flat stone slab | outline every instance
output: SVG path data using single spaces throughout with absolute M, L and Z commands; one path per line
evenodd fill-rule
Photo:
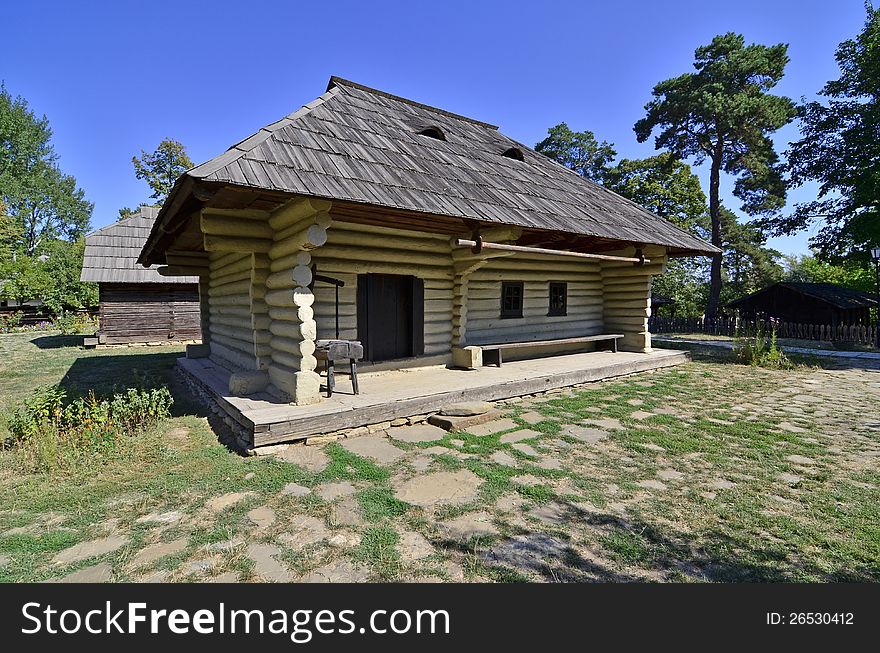
M 267 506 L 260 506 L 249 511 L 246 516 L 248 520 L 261 530 L 266 529 L 273 525 L 276 520 L 276 515 L 274 511 Z
M 295 446 L 290 446 L 276 454 L 277 459 L 294 464 L 312 473 L 319 473 L 325 469 L 329 464 L 331 460 L 329 456 L 321 448 L 312 446 L 297 445 Z
M 310 488 L 291 482 L 284 486 L 281 491 L 281 495 L 286 496 L 300 497 L 309 495 L 312 491 Z
M 362 540 L 361 534 L 346 530 L 344 531 L 337 531 L 326 540 L 328 544 L 336 548 L 352 548 L 359 545 Z
M 348 560 L 336 560 L 327 565 L 318 568 L 300 578 L 298 582 L 309 583 L 362 583 L 369 581 L 369 571 L 362 567 L 357 567 Z
M 107 562 L 103 562 L 92 566 L 81 569 L 61 577 L 49 580 L 50 583 L 97 583 L 110 582 L 112 575 L 112 566 Z
M 161 524 L 168 523 L 173 523 L 179 521 L 185 516 L 183 512 L 175 510 L 160 513 L 154 512 L 148 514 L 140 517 L 135 520 L 135 523 Z
M 495 503 L 495 508 L 502 512 L 518 511 L 527 501 L 517 493 L 509 493 L 511 494 L 506 494 L 498 498 Z
M 110 536 L 104 538 L 83 542 L 67 548 L 57 553 L 52 562 L 57 565 L 70 564 L 116 551 L 128 542 L 127 538 L 120 536 Z
M 646 411 L 640 410 L 636 410 L 630 414 L 630 418 L 638 420 L 643 420 L 654 416 L 654 413 Z
M 228 571 L 205 579 L 205 582 L 210 583 L 235 583 L 239 582 L 240 578 L 239 574 L 236 572 Z
M 560 434 L 566 436 L 571 437 L 587 444 L 596 444 L 609 436 L 609 432 L 596 428 L 587 427 L 576 425 L 567 425 L 561 430 Z
M 433 458 L 430 455 L 424 454 L 417 456 L 409 461 L 412 467 L 417 471 L 421 472 L 426 471 L 430 467 L 433 462 Z
M 255 573 L 265 580 L 272 582 L 289 582 L 291 579 L 290 571 L 275 558 L 282 552 L 280 548 L 276 546 L 268 544 L 264 544 L 252 543 L 247 546 L 247 554 L 255 563 Z
M 136 569 L 150 564 L 164 557 L 178 553 L 186 549 L 189 541 L 185 538 L 181 538 L 171 542 L 165 543 L 156 543 L 148 545 L 139 551 L 131 560 L 129 564 L 132 569 Z
M 338 481 L 340 482 L 324 483 L 315 487 L 315 493 L 323 499 L 327 501 L 332 501 L 340 497 L 349 496 L 356 492 L 356 488 L 348 481 Z
M 415 477 L 404 482 L 395 488 L 395 496 L 400 500 L 417 506 L 426 507 L 437 505 L 459 505 L 475 501 L 478 497 L 478 490 L 484 481 L 470 470 L 459 470 L 455 472 L 437 472 Z
M 428 418 L 428 423 L 448 431 L 468 431 L 471 427 L 501 418 L 501 412 L 496 410 L 491 411 L 478 415 L 458 417 L 454 416 L 446 416 L 438 414 L 433 415 Z
M 362 508 L 356 498 L 352 496 L 348 496 L 331 508 L 330 523 L 335 526 L 348 526 L 355 527 L 363 525 L 365 521 Z
M 394 440 L 410 443 L 416 443 L 433 442 L 441 439 L 446 436 L 446 431 L 440 427 L 425 423 L 394 428 L 388 430 L 389 437 Z
M 619 420 L 612 418 L 591 418 L 584 420 L 586 422 L 604 429 L 621 430 L 623 427 Z
M 567 558 L 568 546 L 561 540 L 542 533 L 530 533 L 522 535 L 517 535 L 499 542 L 483 555 L 485 562 L 499 564 L 522 571 L 541 573 L 546 571 L 547 565 L 551 563 L 564 564 Z
M 665 469 L 658 471 L 657 475 L 660 479 L 668 481 L 676 481 L 684 479 L 685 475 L 677 470 L 669 469 Z
M 228 508 L 253 495 L 253 492 L 232 492 L 210 498 L 205 504 L 205 507 L 212 512 L 219 512 Z
M 514 449 L 528 456 L 532 457 L 536 457 L 540 455 L 539 452 L 529 445 L 521 442 L 518 442 L 511 445 Z
M 498 530 L 494 525 L 490 514 L 484 511 L 464 515 L 438 524 L 439 528 L 446 538 L 453 540 L 465 542 L 475 537 L 487 537 L 499 534 Z
M 661 481 L 650 479 L 637 482 L 638 486 L 648 489 L 661 490 L 666 490 L 667 486 Z
M 571 514 L 572 510 L 563 505 L 556 502 L 551 502 L 536 507 L 530 510 L 527 514 L 531 517 L 547 524 L 554 525 L 561 525 L 567 523 L 571 518 Z
M 511 419 L 507 418 L 490 421 L 473 427 L 468 430 L 468 432 L 475 436 L 481 437 L 491 435 L 503 431 L 514 429 L 518 427 L 517 423 Z
M 536 438 L 541 436 L 541 433 L 530 429 L 521 429 L 503 435 L 499 438 L 501 443 L 515 443 L 524 440 Z
M 517 416 L 522 420 L 531 425 L 534 425 L 546 420 L 549 419 L 540 413 L 536 411 L 528 411 Z
M 709 486 L 716 489 L 731 489 L 736 487 L 737 483 L 724 479 L 716 479 L 709 483 Z
M 539 460 L 535 461 L 535 465 L 543 469 L 550 470 L 562 470 L 562 464 L 560 460 L 554 457 L 550 456 L 542 456 Z
M 796 485 L 802 481 L 802 477 L 794 474 L 786 473 L 780 473 L 777 478 L 783 482 L 792 485 Z
M 400 533 L 396 548 L 402 560 L 406 562 L 414 562 L 430 556 L 435 553 L 435 549 L 426 538 L 419 533 L 410 531 L 405 531 Z
M 795 464 L 804 465 L 812 465 L 817 464 L 815 460 L 811 458 L 799 455 L 791 455 L 786 457 L 786 460 Z
M 350 452 L 369 459 L 380 464 L 392 464 L 404 456 L 406 452 L 391 444 L 385 437 L 377 436 L 361 436 L 342 441 L 341 445 Z
M 494 462 L 503 466 L 512 467 L 516 467 L 518 463 L 517 459 L 503 451 L 496 451 L 491 454 L 490 459 Z
M 778 425 L 778 429 L 779 428 L 792 433 L 806 433 L 807 429 L 802 428 L 788 422 L 784 421 Z
M 493 405 L 491 403 L 479 401 L 467 401 L 450 404 L 438 412 L 443 416 L 462 417 L 466 417 L 484 414 L 493 409 Z
M 277 537 L 277 541 L 295 550 L 298 550 L 326 539 L 330 536 L 330 531 L 323 521 L 317 518 L 307 515 L 296 515 L 284 521 L 291 531 L 282 534 Z

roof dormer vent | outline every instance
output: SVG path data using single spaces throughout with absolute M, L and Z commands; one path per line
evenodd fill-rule
M 524 161 L 524 155 L 521 149 L 515 147 L 511 147 L 502 153 L 502 156 L 520 161 Z
M 423 128 L 418 131 L 418 134 L 439 140 L 443 141 L 447 141 L 445 134 L 439 127 L 431 125 Z

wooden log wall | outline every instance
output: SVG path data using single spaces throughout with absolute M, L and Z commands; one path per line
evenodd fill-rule
M 608 261 L 601 261 L 604 324 L 606 332 L 623 333 L 625 337 L 618 343 L 622 349 L 633 351 L 647 352 L 651 351 L 651 338 L 648 326 L 648 320 L 650 316 L 651 284 L 653 276 L 660 274 L 664 271 L 666 262 L 665 249 L 658 247 L 651 247 L 644 250 L 645 255 L 651 262 L 645 265 L 635 265 L 631 263 Z M 613 253 L 624 256 L 634 256 L 636 251 L 633 247 Z
M 193 284 L 140 283 L 122 284 L 101 283 L 99 287 L 100 309 L 100 323 L 99 342 L 103 344 L 114 344 L 195 340 L 201 338 L 199 319 L 199 300 L 197 286 Z
M 208 304 L 211 341 L 211 359 L 233 370 L 260 370 L 260 365 L 251 315 L 251 298 L 253 254 L 241 252 L 209 252 Z
M 603 329 L 602 302 L 602 281 L 599 262 L 583 259 L 570 259 L 549 255 L 516 253 L 512 256 L 490 260 L 471 275 L 468 287 L 467 330 L 466 344 L 471 345 L 576 337 L 601 333 Z M 500 318 L 502 281 L 524 282 L 523 318 Z M 549 282 L 567 282 L 567 316 L 549 316 Z
M 423 279 L 425 296 L 424 329 L 425 356 L 444 356 L 450 353 L 450 336 L 453 318 L 453 274 L 451 248 L 448 236 L 349 223 L 334 222 L 327 234 L 327 243 L 311 252 L 318 274 L 339 278 L 345 282 L 345 287 L 340 288 L 340 339 L 357 339 L 357 275 L 367 273 L 410 275 Z M 335 291 L 333 286 L 319 282 L 314 285 L 314 315 L 317 322 L 317 338 L 335 338 Z

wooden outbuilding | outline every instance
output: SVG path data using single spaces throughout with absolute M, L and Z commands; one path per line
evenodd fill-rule
M 356 340 L 363 344 L 365 369 L 436 365 L 478 369 L 486 362 L 504 361 L 618 345 L 629 352 L 650 352 L 649 316 L 652 277 L 662 272 L 668 257 L 707 254 L 718 250 L 646 210 L 501 134 L 497 127 L 334 77 L 324 95 L 181 176 L 160 212 L 138 261 L 144 265 L 162 265 L 161 272 L 200 278 L 203 345 L 189 349 L 189 357 L 206 356 L 230 372 L 230 392 L 241 395 L 263 392 L 299 405 L 321 402 L 316 341 L 331 339 Z
M 727 304 L 726 308 L 735 310 L 743 317 L 751 319 L 760 318 L 772 318 L 789 323 L 819 325 L 828 325 L 835 328 L 841 325 L 871 325 L 870 309 L 878 307 L 876 294 L 827 283 L 779 282 Z
M 157 266 L 144 267 L 137 264 L 137 259 L 159 212 L 158 207 L 141 207 L 135 215 L 93 232 L 87 236 L 81 281 L 99 283 L 99 329 L 96 344 L 125 344 L 183 342 L 201 339 L 198 276 L 161 276 Z

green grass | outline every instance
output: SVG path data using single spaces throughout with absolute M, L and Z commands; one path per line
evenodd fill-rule
M 0 412 L 15 405 L 41 384 L 60 383 L 72 394 L 90 389 L 105 395 L 144 378 L 148 384 L 168 384 L 175 397 L 174 416 L 146 434 L 124 441 L 114 456 L 70 472 L 52 475 L 27 473 L 19 464 L 14 451 L 0 451 L 0 555 L 9 560 L 0 567 L 0 581 L 41 581 L 103 561 L 112 563 L 116 580 L 135 580 L 139 574 L 162 569 L 173 571 L 175 580 L 193 580 L 188 564 L 211 555 L 217 572 L 234 570 L 243 581 L 254 578 L 254 566 L 242 548 L 209 555 L 204 546 L 238 537 L 247 542 L 278 543 L 296 514 L 327 520 L 332 507 L 316 496 L 289 497 L 278 494 L 291 481 L 312 488 L 323 482 L 352 481 L 366 524 L 333 532 L 359 531 L 361 542 L 351 549 L 338 549 L 320 541 L 300 551 L 285 548 L 279 558 L 297 575 L 344 557 L 369 567 L 376 579 L 399 580 L 428 575 L 454 578 L 446 565 L 455 562 L 468 578 L 506 581 L 571 579 L 702 581 L 876 581 L 880 579 L 880 477 L 876 462 L 876 432 L 867 428 L 880 398 L 869 373 L 843 372 L 841 379 L 814 368 L 777 371 L 730 364 L 723 356 L 698 356 L 694 362 L 675 368 L 589 385 L 547 401 L 512 405 L 506 416 L 540 434 L 527 443 L 562 462 L 562 470 L 547 470 L 494 435 L 449 434 L 438 442 L 400 446 L 408 455 L 393 465 L 380 466 L 333 443 L 324 447 L 331 464 L 316 474 L 270 457 L 241 458 L 221 446 L 197 406 L 179 385 L 172 368 L 182 348 L 166 347 L 86 351 L 71 344 L 75 340 L 42 334 L 0 335 Z M 475 501 L 426 511 L 396 499 L 393 487 L 415 473 L 410 459 L 437 445 L 474 455 L 470 458 L 435 456 L 430 471 L 468 469 L 483 480 Z M 484 552 L 508 538 L 534 532 L 546 533 L 570 545 L 571 555 L 537 570 L 495 565 Z M 436 523 L 475 511 L 487 511 L 502 535 L 456 547 L 443 540 Z M 59 569 L 51 562 L 59 550 L 106 535 L 109 531 L 124 534 L 129 542 L 114 553 Z M 126 563 L 145 544 L 188 537 L 188 549 L 137 572 Z M 559 434 L 563 426 L 599 418 L 616 418 L 621 426 L 595 446 Z M 423 533 L 437 550 L 424 561 L 403 563 L 396 548 L 403 529 Z M 528 512 L 550 502 L 572 512 L 569 522 L 541 523 Z M 275 525 L 256 533 L 245 514 L 256 506 L 270 506 L 278 516 Z M 230 492 L 250 492 L 248 498 L 215 515 L 205 509 L 208 498 Z M 181 511 L 183 520 L 160 528 L 135 521 L 144 513 Z M 788 413 L 790 394 L 830 389 L 838 392 Z M 684 476 L 665 480 L 662 491 L 642 484 L 672 470 Z M 489 457 L 500 450 L 516 459 L 516 468 L 499 465 Z M 530 426 L 518 417 L 527 410 L 539 412 L 546 419 Z M 512 478 L 528 474 L 540 479 L 537 485 L 516 484 Z M 633 411 L 673 410 L 637 421 Z M 788 459 L 795 454 L 816 461 L 807 468 Z M 501 499 L 522 506 L 505 512 L 495 504 Z M 805 430 L 797 433 L 779 427 L 785 421 Z M 795 484 L 780 480 L 781 473 L 801 477 Z

